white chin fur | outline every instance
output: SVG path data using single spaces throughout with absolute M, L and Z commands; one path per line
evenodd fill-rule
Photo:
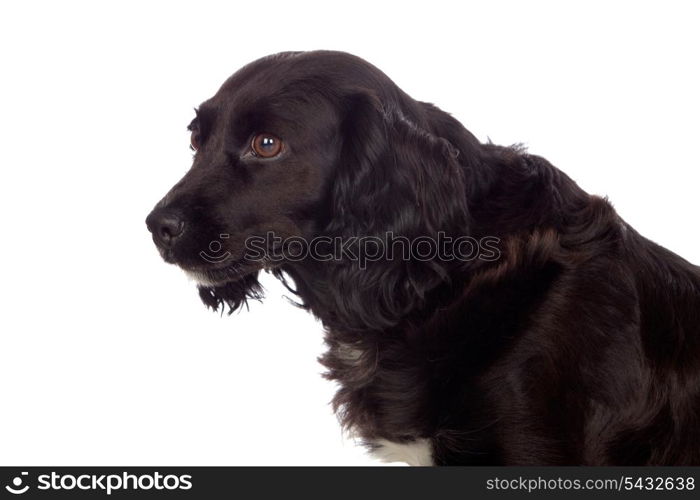
M 384 462 L 403 462 L 413 466 L 433 466 L 434 462 L 432 456 L 432 447 L 429 439 L 419 439 L 412 442 L 404 443 L 398 443 L 382 439 L 372 442 L 373 448 L 370 453 L 376 458 Z
M 217 286 L 217 283 L 213 282 L 209 279 L 203 273 L 196 271 L 184 270 L 185 274 L 187 275 L 190 280 L 194 281 L 197 285 L 202 286 L 207 286 L 211 287 L 213 286 Z

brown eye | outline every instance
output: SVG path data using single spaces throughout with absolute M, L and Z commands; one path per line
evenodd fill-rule
M 201 138 L 200 134 L 198 130 L 193 130 L 191 134 L 190 143 L 191 141 L 190 148 L 194 151 L 200 150 L 199 149 L 201 145 Z
M 270 158 L 278 155 L 282 149 L 282 140 L 273 135 L 265 133 L 266 134 L 258 134 L 252 139 L 251 148 L 255 155 L 264 158 Z

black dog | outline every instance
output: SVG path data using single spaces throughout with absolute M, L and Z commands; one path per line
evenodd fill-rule
M 265 268 L 281 279 L 291 276 L 301 303 L 324 322 L 329 350 L 322 358 L 330 378 L 341 383 L 334 404 L 343 423 L 383 457 L 418 464 L 700 464 L 700 269 L 639 235 L 617 215 L 607 200 L 590 195 L 545 160 L 518 149 L 479 143 L 457 120 L 430 104 L 413 100 L 378 69 L 356 57 L 340 52 L 282 53 L 253 62 L 233 75 L 212 98 L 201 105 L 191 125 L 194 166 L 151 212 L 146 222 L 164 259 L 182 267 L 199 280 L 201 297 L 207 306 L 237 308 L 262 294 L 256 275 Z M 444 241 L 448 251 L 427 252 Z

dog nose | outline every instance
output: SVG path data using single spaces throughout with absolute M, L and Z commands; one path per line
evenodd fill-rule
M 181 217 L 170 211 L 157 209 L 150 213 L 146 220 L 146 224 L 148 229 L 153 235 L 155 243 L 166 248 L 171 247 L 184 231 L 185 224 Z

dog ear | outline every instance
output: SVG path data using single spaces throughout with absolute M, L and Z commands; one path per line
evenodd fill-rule
M 398 110 L 385 109 L 377 98 L 369 91 L 354 93 L 347 100 L 347 113 L 342 132 L 344 139 L 333 199 L 336 219 L 355 235 L 370 235 L 393 231 L 409 236 L 431 236 L 440 231 L 447 231 L 466 222 L 467 210 L 465 191 L 465 174 L 458 161 L 459 151 L 447 141 L 414 124 Z
M 349 238 L 372 239 L 385 242 L 391 237 L 402 237 L 414 242 L 418 238 L 432 238 L 437 242 L 439 232 L 449 235 L 463 235 L 467 232 L 468 218 L 464 170 L 458 161 L 459 152 L 448 141 L 413 123 L 398 110 L 384 108 L 378 98 L 368 91 L 353 93 L 347 100 L 346 117 L 342 127 L 343 144 L 332 195 L 332 217 L 327 234 Z M 387 255 L 371 262 L 350 262 L 346 260 L 336 263 L 335 282 L 341 288 L 337 310 L 346 326 L 356 324 L 359 329 L 382 329 L 392 325 L 422 302 L 427 292 L 448 278 L 445 263 L 435 259 L 408 259 L 401 255 Z

